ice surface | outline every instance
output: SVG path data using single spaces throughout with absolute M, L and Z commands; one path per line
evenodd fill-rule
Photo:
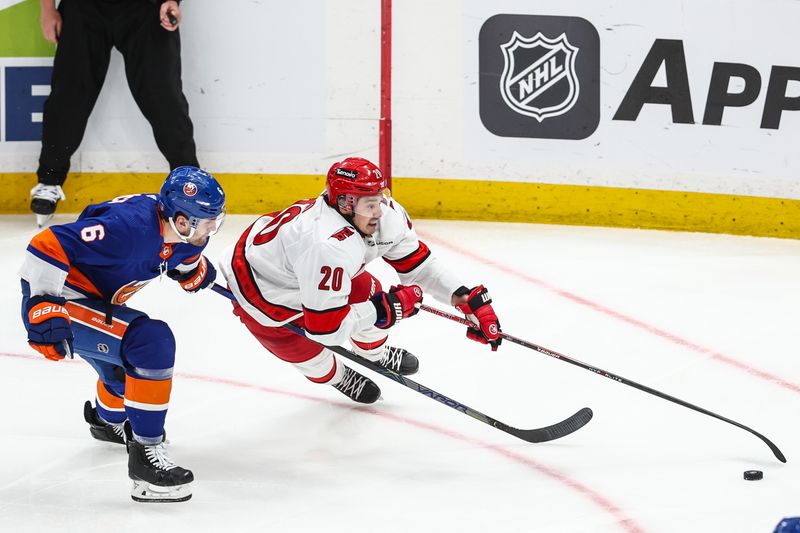
M 83 361 L 51 363 L 28 348 L 19 316 L 18 270 L 27 243 L 35 232 L 32 216 L 0 216 L 3 289 L 0 304 L 0 532 L 125 532 L 272 531 L 647 532 L 770 532 L 783 516 L 800 516 L 800 241 L 634 230 L 489 223 L 417 221 L 418 232 L 440 258 L 463 276 L 466 285 L 483 283 L 490 289 L 504 331 L 698 405 L 762 432 L 780 447 L 790 462 L 781 465 L 762 442 L 744 430 L 507 342 L 497 353 L 465 339 L 462 326 L 423 312 L 396 327 L 390 340 L 420 356 L 421 368 L 414 380 L 520 429 L 548 425 L 588 405 L 596 418 L 575 434 L 547 444 L 527 444 L 376 375 L 384 400 L 371 407 L 356 406 L 328 386 L 315 385 L 262 349 L 230 312 L 230 304 L 212 291 L 189 296 L 168 279 L 154 281 L 128 303 L 172 325 L 178 344 L 175 380 L 167 423 L 172 458 L 196 474 L 193 500 L 173 505 L 141 505 L 130 500 L 124 449 L 92 440 L 82 416 L 82 402 L 94 397 L 95 372 Z M 207 252 L 214 261 L 254 217 L 232 215 Z M 746 469 L 764 470 L 763 481 L 743 481 Z M 381 263 L 373 271 L 389 284 L 393 274 Z

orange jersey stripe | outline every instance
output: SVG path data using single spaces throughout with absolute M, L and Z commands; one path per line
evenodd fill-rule
M 126 378 L 126 385 L 125 398 L 135 402 L 154 405 L 160 405 L 169 403 L 172 384 L 172 380 L 151 380 L 139 379 L 129 375 Z
M 65 305 L 73 321 L 78 322 L 87 326 L 103 331 L 121 339 L 127 329 L 128 324 L 112 318 L 112 325 L 105 324 L 105 314 L 83 306 L 78 305 L 68 300 Z
M 183 260 L 182 263 L 186 265 L 194 263 L 196 261 L 200 258 L 201 254 L 196 254 L 196 255 L 189 258 Z
M 49 228 L 34 236 L 30 243 L 33 248 L 65 265 L 69 265 L 70 263 L 66 254 L 62 246 L 50 228 Z
M 116 409 L 124 408 L 123 399 L 111 394 L 106 388 L 102 381 L 98 379 L 97 384 L 96 392 L 98 400 L 105 406 L 109 408 Z
M 95 295 L 102 298 L 102 295 L 93 283 L 81 272 L 76 268 L 71 266 L 66 279 L 66 282 L 88 294 Z

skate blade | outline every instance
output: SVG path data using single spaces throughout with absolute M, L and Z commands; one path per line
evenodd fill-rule
M 38 227 L 41 228 L 52 220 L 54 216 L 53 214 L 44 215 L 40 214 L 36 214 L 36 219 Z
M 191 483 L 175 486 L 167 487 L 154 485 L 141 480 L 133 480 L 133 485 L 131 491 L 131 497 L 134 501 L 146 503 L 163 503 L 184 502 L 192 498 Z

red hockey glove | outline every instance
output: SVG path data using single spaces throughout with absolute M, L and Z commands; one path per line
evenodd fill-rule
M 64 306 L 66 299 L 53 296 L 34 296 L 29 299 L 27 304 L 28 330 L 28 339 L 29 345 L 50 360 L 58 361 L 64 359 L 66 355 L 72 359 L 73 335 L 71 328 L 71 320 L 68 312 Z
M 470 290 L 465 287 L 461 287 L 455 292 L 455 296 L 469 296 L 466 302 L 457 304 L 456 308 L 463 312 L 470 321 L 474 323 L 476 327 L 468 327 L 466 335 L 469 339 L 485 344 L 490 344 L 494 352 L 502 342 L 500 324 L 495 312 L 491 306 L 492 300 L 487 290 L 482 284 Z
M 201 256 L 200 261 L 197 266 L 193 270 L 186 272 L 182 272 L 176 269 L 167 271 L 167 276 L 177 281 L 185 291 L 193 293 L 205 288 L 211 284 L 216 279 L 216 271 L 212 263 L 208 261 L 205 256 Z
M 393 326 L 396 322 L 414 315 L 418 313 L 423 297 L 422 289 L 418 285 L 404 286 L 400 285 L 391 287 L 390 292 L 378 292 L 371 300 L 375 307 L 377 312 L 378 318 L 375 323 L 375 326 L 382 329 L 387 329 Z

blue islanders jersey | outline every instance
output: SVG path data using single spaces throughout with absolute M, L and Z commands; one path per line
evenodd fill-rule
M 170 269 L 186 272 L 196 267 L 199 262 L 203 248 L 186 243 L 165 244 L 162 236 L 163 224 L 157 206 L 158 195 L 153 194 L 124 196 L 102 203 L 88 206 L 75 222 L 53 226 L 37 234 L 30 242 L 20 276 L 29 283 L 32 295 L 48 294 L 65 297 L 69 300 L 84 298 L 100 299 L 120 306 L 151 280 Z

